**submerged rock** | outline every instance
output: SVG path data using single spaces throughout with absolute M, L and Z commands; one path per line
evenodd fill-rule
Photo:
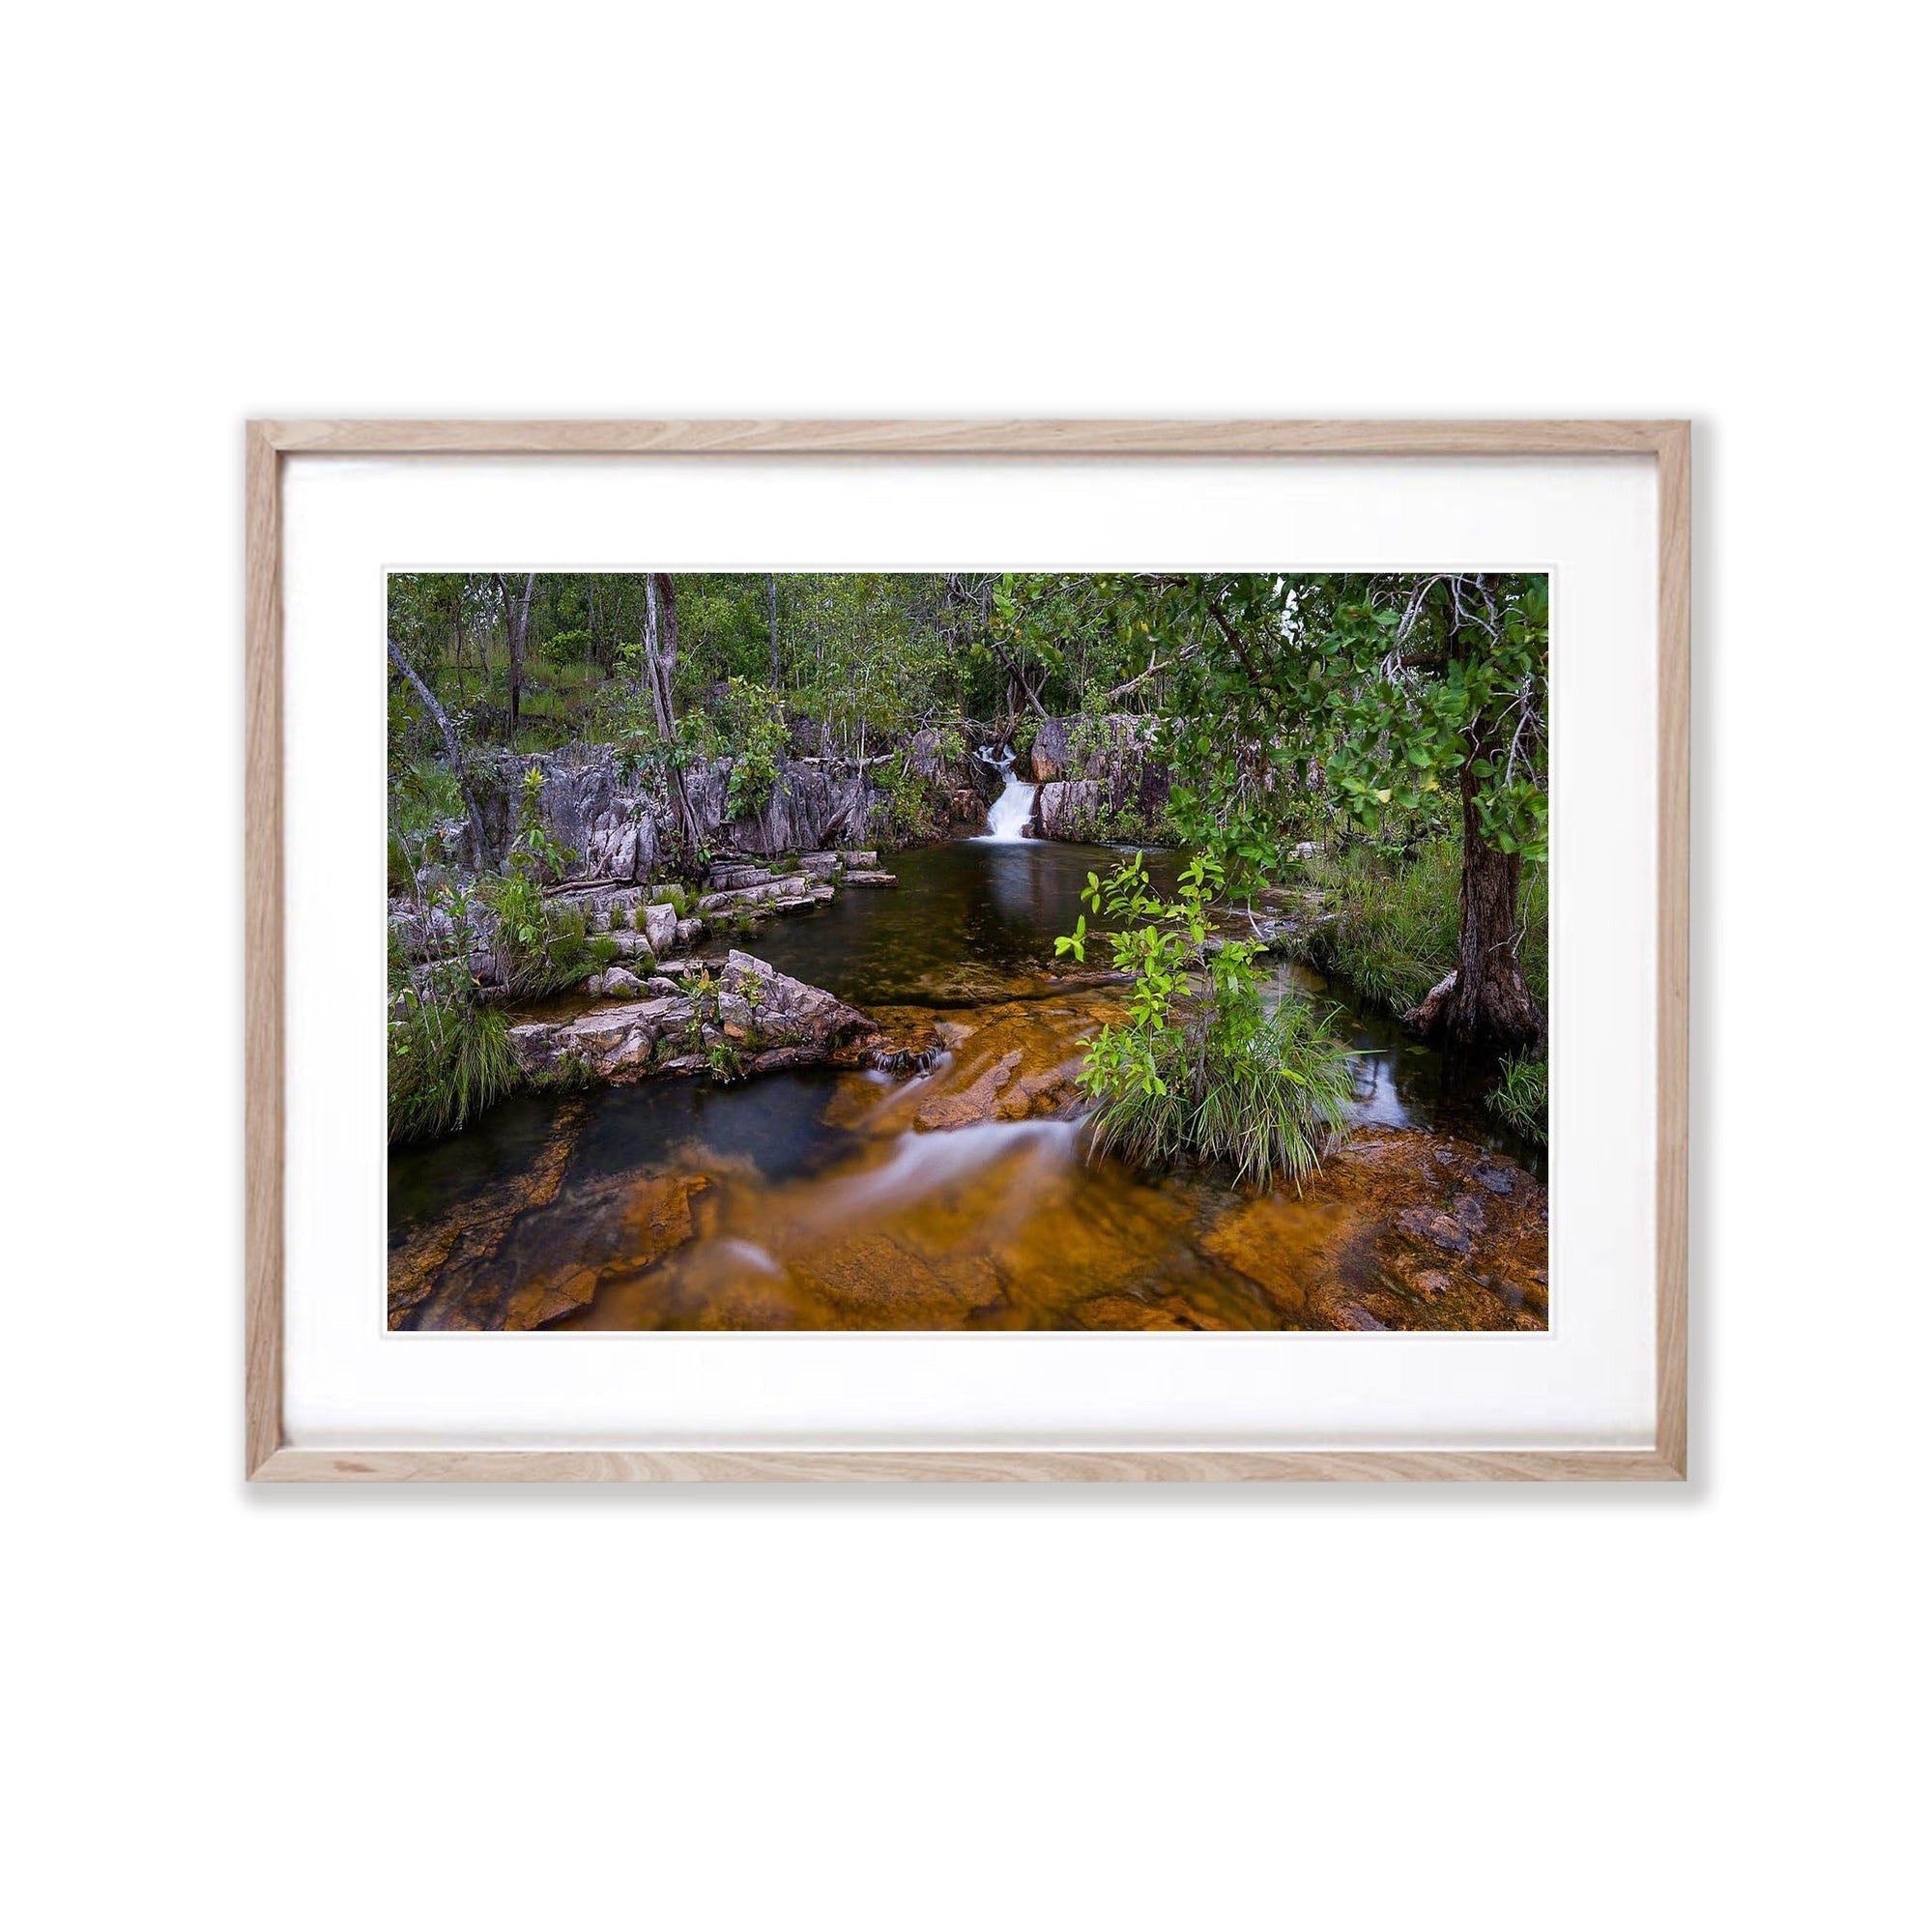
M 548 1147 L 531 1173 L 503 1182 L 481 1202 L 475 1224 L 458 1242 L 439 1247 L 437 1232 L 390 1256 L 389 1327 L 517 1331 L 545 1326 L 588 1309 L 604 1282 L 648 1270 L 695 1237 L 694 1201 L 712 1185 L 706 1175 L 689 1173 L 615 1176 L 562 1192 L 562 1173 L 575 1147 L 574 1134 Z
M 1343 1144 L 1297 1193 L 1285 1188 L 1231 1205 L 1211 1223 L 1201 1242 L 1208 1252 L 1262 1287 L 1296 1327 L 1359 1328 L 1365 1316 L 1383 1329 L 1532 1330 L 1547 1326 L 1547 1198 L 1532 1175 L 1465 1142 L 1402 1129 L 1364 1131 Z M 1444 1194 L 1458 1185 L 1455 1171 L 1484 1167 L 1511 1184 L 1485 1202 L 1467 1193 Z

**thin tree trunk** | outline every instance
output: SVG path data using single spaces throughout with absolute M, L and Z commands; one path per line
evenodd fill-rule
M 497 574 L 496 581 L 505 620 L 508 659 L 509 704 L 508 744 L 514 749 L 518 731 L 526 639 L 535 572 L 527 574 L 519 607 L 513 606 L 505 578 L 501 572 Z
M 660 674 L 659 613 L 656 575 L 648 573 L 645 582 L 646 599 L 644 644 L 645 677 L 660 736 L 668 746 L 674 741 L 675 725 Z
M 387 639 L 388 649 L 390 659 L 414 689 L 438 729 L 468 814 L 474 843 L 476 868 L 483 871 L 489 863 L 490 848 L 485 825 L 472 786 L 458 737 L 448 715 L 423 678 L 417 673 L 390 639 Z
M 781 683 L 777 589 L 775 573 L 767 573 L 770 649 L 770 683 L 774 691 L 781 690 Z
M 678 650 L 675 590 L 669 573 L 649 573 L 646 580 L 646 627 L 644 640 L 647 676 L 660 734 L 667 748 L 671 787 L 683 835 L 694 855 L 702 842 L 699 825 L 685 787 L 682 771 L 676 762 L 677 720 L 673 680 Z

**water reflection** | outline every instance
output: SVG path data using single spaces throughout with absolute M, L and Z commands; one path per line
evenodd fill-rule
M 1361 1162 L 1337 1161 L 1306 1199 L 1289 1191 L 1248 1202 L 1203 1173 L 1146 1179 L 1110 1161 L 1088 1165 L 1082 1132 L 1052 1095 L 1029 1118 L 999 1110 L 1056 1069 L 1065 1095 L 1081 1047 L 1118 992 L 1053 983 L 1053 937 L 1075 925 L 1087 874 L 1119 862 L 1110 849 L 981 839 L 894 855 L 898 889 L 847 889 L 827 907 L 772 920 L 747 944 L 775 966 L 876 1013 L 891 1028 L 923 1027 L 945 1042 L 920 1074 L 793 1070 L 727 1088 L 693 1080 L 601 1089 L 568 1100 L 527 1097 L 495 1110 L 464 1135 L 390 1157 L 391 1254 L 450 1252 L 463 1286 L 412 1306 L 407 1317 L 461 1325 L 450 1312 L 509 1308 L 504 1282 L 549 1326 L 652 1327 L 1504 1325 L 1539 1292 L 1542 1237 L 1519 1192 L 1482 1197 L 1491 1248 L 1510 1260 L 1497 1302 L 1452 1304 L 1426 1272 L 1420 1300 L 1390 1304 L 1383 1242 L 1395 1212 L 1445 1186 L 1437 1163 L 1453 1135 L 1464 1176 L 1487 1147 L 1541 1174 L 1541 1155 L 1502 1133 L 1481 1105 L 1486 1074 L 1406 1039 L 1395 1019 L 1356 1008 L 1346 988 L 1296 965 L 1276 965 L 1267 996 L 1311 999 L 1355 1051 L 1355 1122 L 1368 1132 Z M 491 1251 L 442 1241 L 453 1220 L 493 1228 Z M 1178 858 L 1149 855 L 1158 886 L 1170 884 Z M 1367 1144 L 1384 1128 L 1400 1138 L 1378 1151 Z

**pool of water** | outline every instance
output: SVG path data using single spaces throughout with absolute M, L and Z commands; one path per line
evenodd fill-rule
M 1029 840 L 963 840 L 892 855 L 897 888 L 845 888 L 829 906 L 771 920 L 742 944 L 779 970 L 828 989 L 901 1033 L 923 1028 L 946 1048 L 921 1077 L 813 1068 L 731 1086 L 687 1080 L 507 1103 L 451 1140 L 392 1154 L 389 1174 L 391 1281 L 434 1282 L 400 1316 L 402 1326 L 772 1327 L 1210 1327 L 1506 1325 L 1535 1302 L 1533 1228 L 1513 1248 L 1514 1276 L 1469 1288 L 1485 1318 L 1442 1321 L 1441 1298 L 1415 1301 L 1415 1322 L 1380 1321 L 1366 1310 L 1409 1310 L 1382 1256 L 1390 1215 L 1489 1159 L 1533 1181 L 1538 1159 L 1499 1131 L 1480 1107 L 1483 1070 L 1459 1070 L 1302 967 L 1279 966 L 1273 994 L 1324 1003 L 1355 1050 L 1357 1139 L 1307 1192 L 1254 1200 L 1199 1172 L 1147 1179 L 1112 1161 L 1089 1162 L 1071 1101 L 1083 1041 L 1119 1008 L 1119 989 L 1064 980 L 1052 942 L 1076 922 L 1087 875 L 1118 863 L 1117 851 Z M 1149 855 L 1158 881 L 1172 879 L 1173 854 Z M 1529 1186 L 1490 1213 L 1515 1218 Z

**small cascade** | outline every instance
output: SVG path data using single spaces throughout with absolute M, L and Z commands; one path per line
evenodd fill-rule
M 1024 828 L 1031 819 L 1038 787 L 1016 779 L 1013 775 L 1015 761 L 1010 748 L 995 759 L 991 747 L 981 746 L 977 754 L 980 759 L 1004 774 L 1004 787 L 989 810 L 989 830 L 979 837 L 987 842 L 1017 842 L 1023 838 Z

